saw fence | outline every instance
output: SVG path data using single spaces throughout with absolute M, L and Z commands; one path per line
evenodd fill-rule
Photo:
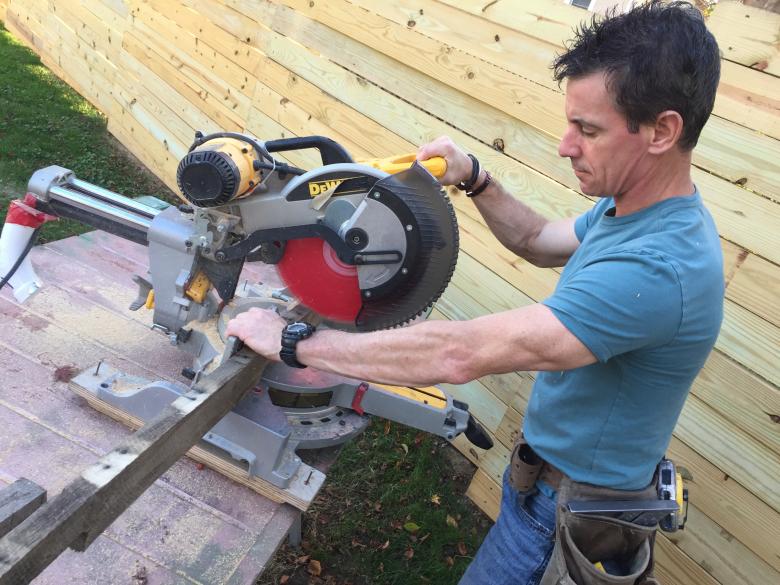
M 549 64 L 573 29 L 589 13 L 554 0 L 327 0 L 216 0 L 188 1 L 84 0 L 64 3 L 41 0 L 0 0 L 0 16 L 9 30 L 38 53 L 45 64 L 105 113 L 110 131 L 175 191 L 175 169 L 196 131 L 245 131 L 265 140 L 318 133 L 335 139 L 357 157 L 388 156 L 415 150 L 418 145 L 445 132 L 478 157 L 498 179 L 537 210 L 554 219 L 585 212 L 593 201 L 579 193 L 568 160 L 557 158 L 557 142 L 564 129 L 563 93 L 551 79 Z M 690 518 L 685 531 L 658 537 L 658 572 L 664 583 L 686 585 L 754 585 L 780 582 L 780 366 L 780 57 L 777 46 L 780 15 L 722 0 L 707 19 L 722 48 L 722 78 L 715 109 L 694 153 L 694 179 L 719 227 L 725 260 L 726 317 L 716 348 L 694 386 L 675 432 L 668 455 L 692 472 Z M 552 293 L 559 271 L 535 267 L 500 248 L 467 198 L 455 195 L 462 247 L 457 272 L 434 313 L 435 318 L 466 319 L 539 301 Z M 481 453 L 463 440 L 456 444 L 479 467 L 468 493 L 491 517 L 498 511 L 500 477 L 523 414 L 534 376 L 516 372 L 450 388 L 495 436 L 496 447 Z M 289 155 L 291 163 L 310 168 L 318 162 L 304 152 Z

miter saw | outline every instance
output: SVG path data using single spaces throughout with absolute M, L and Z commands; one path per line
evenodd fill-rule
M 152 327 L 195 358 L 183 374 L 192 380 L 212 370 L 232 353 L 234 339 L 225 340 L 223 333 L 229 318 L 252 307 L 278 307 L 291 316 L 314 313 L 325 326 L 350 331 L 367 331 L 400 326 L 425 314 L 446 288 L 455 267 L 458 250 L 457 222 L 450 202 L 432 173 L 440 177 L 446 168 L 443 158 L 417 163 L 412 156 L 356 163 L 340 144 L 321 136 L 262 141 L 247 135 L 226 132 L 207 135 L 199 134 L 176 170 L 182 205 L 149 205 L 78 179 L 72 171 L 54 165 L 40 170 L 31 177 L 26 198 L 13 204 L 0 241 L 0 270 L 20 301 L 41 285 L 24 255 L 31 245 L 31 228 L 50 216 L 72 218 L 149 247 L 149 274 L 134 276 L 139 295 L 129 308 L 153 310 Z M 483 449 L 493 443 L 463 404 L 438 388 L 387 387 L 275 363 L 267 368 L 257 388 L 203 438 L 247 465 L 248 472 L 284 488 L 301 462 L 295 450 L 338 444 L 361 432 L 368 422 L 367 414 L 374 414 L 451 439 L 462 433 Z M 101 400 L 130 415 L 147 421 L 188 389 L 184 384 L 134 379 L 103 364 L 99 375 L 82 375 L 79 382 Z M 311 148 L 318 149 L 323 165 L 307 171 L 275 159 L 274 153 Z M 246 261 L 275 266 L 284 286 L 240 280 Z M 19 259 L 9 257 L 9 250 L 17 250 Z

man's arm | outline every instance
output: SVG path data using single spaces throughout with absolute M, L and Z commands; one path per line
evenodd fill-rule
M 297 357 L 300 362 L 318 369 L 364 380 L 402 385 L 429 385 L 439 383 L 464 383 L 490 373 L 502 373 L 520 370 L 557 370 L 570 369 L 594 363 L 595 357 L 555 316 L 547 306 L 537 304 L 531 306 L 482 317 L 468 321 L 428 321 L 405 328 L 368 333 L 349 333 L 332 330 L 319 331 L 297 344 Z M 281 331 L 285 324 L 284 320 L 272 311 L 252 309 L 239 315 L 229 323 L 225 334 L 237 336 L 257 352 L 273 360 L 279 360 Z
M 474 202 L 491 230 L 500 242 L 511 251 L 539 267 L 563 266 L 579 244 L 574 229 L 574 218 L 550 221 L 514 197 L 495 180 L 484 191 L 474 198 Z M 471 159 L 447 137 L 441 137 L 421 147 L 416 157 L 422 161 L 435 156 L 443 156 L 447 162 L 447 171 L 441 179 L 442 184 L 449 185 L 456 184 L 470 177 L 472 165 Z M 485 179 L 485 171 L 482 170 L 475 184 L 480 186 Z

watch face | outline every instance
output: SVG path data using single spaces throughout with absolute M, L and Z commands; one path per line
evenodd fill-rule
M 291 324 L 287 326 L 287 333 L 295 335 L 300 335 L 306 333 L 309 327 L 309 325 L 305 323 L 296 322 Z

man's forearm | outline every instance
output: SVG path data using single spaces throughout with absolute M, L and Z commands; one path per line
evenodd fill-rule
M 461 383 L 473 378 L 468 365 L 472 355 L 462 337 L 464 324 L 459 322 L 437 321 L 426 321 L 419 324 L 404 328 L 370 333 L 348 333 L 332 330 L 321 330 L 310 338 L 298 343 L 297 350 L 299 360 L 314 368 L 368 381 L 410 386 L 429 385 L 445 382 Z
M 514 253 L 535 264 L 544 263 L 544 259 L 540 257 L 534 248 L 534 244 L 548 221 L 547 219 L 511 195 L 501 184 L 494 180 L 482 193 L 476 196 L 473 200 L 488 226 L 500 242 L 508 249 Z

